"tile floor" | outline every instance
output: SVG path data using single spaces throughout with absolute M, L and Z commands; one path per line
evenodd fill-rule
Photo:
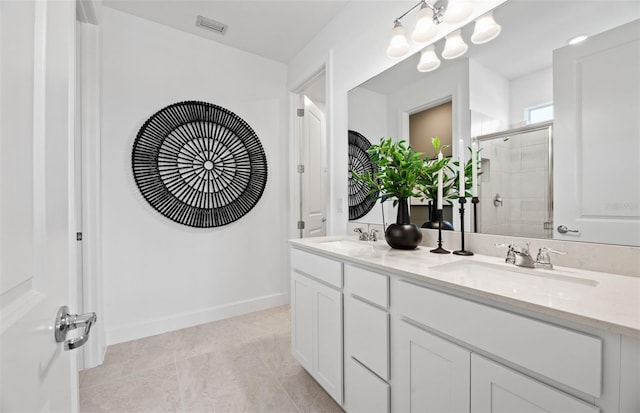
M 283 306 L 155 336 L 109 346 L 102 366 L 80 372 L 80 412 L 87 412 L 240 412 L 343 412 L 332 399 L 291 356 L 290 341 L 290 306 Z

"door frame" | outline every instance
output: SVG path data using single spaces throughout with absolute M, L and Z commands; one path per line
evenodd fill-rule
M 79 113 L 81 120 L 82 160 L 82 228 L 77 230 L 83 232 L 82 265 L 82 276 L 79 288 L 79 311 L 83 313 L 94 312 L 98 313 L 98 321 L 91 330 L 91 338 L 82 348 L 79 369 L 87 369 L 102 364 L 106 350 L 106 336 L 103 319 L 104 311 L 102 288 L 102 242 L 101 155 L 101 44 L 101 6 L 98 0 L 76 0 L 77 12 L 81 40 L 78 45 L 81 71 L 77 73 L 81 95 L 81 107 Z
M 302 183 L 301 174 L 297 172 L 297 166 L 302 163 L 301 142 L 304 131 L 304 123 L 302 117 L 297 116 L 297 109 L 304 109 L 304 91 L 320 76 L 324 75 L 326 79 L 325 94 L 326 98 L 325 117 L 325 159 L 327 159 L 327 173 L 325 179 L 325 208 L 327 221 L 325 223 L 328 235 L 331 212 L 328 201 L 330 192 L 331 171 L 328 153 L 329 153 L 330 142 L 328 135 L 330 120 L 330 78 L 329 63 L 326 61 L 295 87 L 291 88 L 289 94 L 289 112 L 292 120 L 290 124 L 292 133 L 290 134 L 289 171 L 289 191 L 288 238 L 302 238 L 303 230 L 297 228 L 297 222 L 302 218 Z

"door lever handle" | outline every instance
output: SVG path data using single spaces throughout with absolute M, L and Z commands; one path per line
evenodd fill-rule
M 575 229 L 570 229 L 566 226 L 565 225 L 561 225 L 557 227 L 557 231 L 561 234 L 572 233 L 577 233 L 580 231 Z
M 90 330 L 92 326 L 97 320 L 95 312 L 78 315 L 73 315 L 69 314 L 68 306 L 61 306 L 57 313 L 54 332 L 56 342 L 64 342 L 64 348 L 66 351 L 75 349 L 85 344 L 89 337 Z M 78 328 L 84 328 L 83 333 L 78 337 L 66 340 L 67 333 Z

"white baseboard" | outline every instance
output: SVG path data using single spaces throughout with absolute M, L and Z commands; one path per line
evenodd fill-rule
M 198 311 L 173 315 L 169 317 L 155 319 L 140 323 L 136 323 L 123 326 L 116 329 L 106 330 L 107 345 L 110 345 L 176 330 L 244 314 L 282 305 L 288 304 L 289 300 L 286 292 L 276 294 L 269 295 L 208 308 Z

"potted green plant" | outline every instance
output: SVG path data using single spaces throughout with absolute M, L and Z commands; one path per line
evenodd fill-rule
M 385 239 L 392 248 L 401 249 L 414 249 L 419 245 L 422 239 L 422 233 L 416 225 L 410 223 L 409 217 L 408 198 L 420 195 L 415 191 L 424 165 L 421 153 L 416 152 L 403 140 L 395 143 L 392 138 L 383 138 L 379 144 L 374 144 L 367 151 L 371 156 L 372 163 L 377 166 L 377 170 L 372 173 L 359 174 L 355 171 L 352 171 L 354 177 L 367 185 L 372 193 L 378 190 L 381 203 L 394 198 L 393 204 L 398 206 L 397 220 L 395 224 L 390 224 L 385 231 Z

